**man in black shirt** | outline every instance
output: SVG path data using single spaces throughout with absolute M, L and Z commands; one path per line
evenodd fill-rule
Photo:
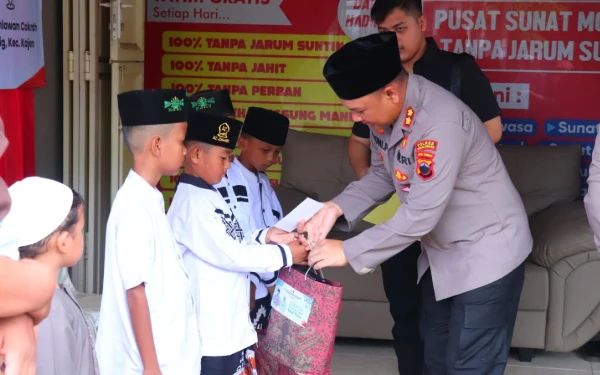
M 498 142 L 502 135 L 501 112 L 488 80 L 472 57 L 466 54 L 456 54 L 439 49 L 433 38 L 425 38 L 427 21 L 422 12 L 422 0 L 376 0 L 371 10 L 371 17 L 378 26 L 380 32 L 395 32 L 398 40 L 402 65 L 407 72 L 420 75 L 454 93 L 478 115 L 494 143 Z M 419 241 L 382 264 L 383 282 L 386 295 L 390 303 L 390 312 L 394 320 L 393 334 L 395 351 L 398 359 L 398 367 L 401 375 L 423 374 L 423 346 L 419 330 L 420 296 L 417 281 L 417 260 L 421 252 Z M 370 128 L 365 124 L 357 121 L 354 125 L 348 148 L 349 159 L 354 170 L 360 178 L 366 174 L 370 164 Z

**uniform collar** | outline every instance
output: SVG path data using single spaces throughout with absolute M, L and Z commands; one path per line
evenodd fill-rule
M 411 133 L 415 125 L 415 121 L 417 117 L 421 107 L 420 93 L 422 84 L 422 79 L 419 75 L 409 74 L 404 103 L 401 114 L 394 124 L 390 138 L 390 142 L 389 147 L 392 147 L 403 138 L 405 133 Z M 412 117 L 409 124 L 406 124 L 406 120 L 411 117 L 408 113 L 412 113 Z
M 126 180 L 133 184 L 136 188 L 136 193 L 142 194 L 153 200 L 164 208 L 164 198 L 161 192 L 157 188 L 152 186 L 138 174 L 132 169 L 129 173 Z
M 178 184 L 183 183 L 191 185 L 199 188 L 204 189 L 215 191 L 217 190 L 211 185 L 210 185 L 204 180 L 198 177 L 192 176 L 188 174 L 184 173 L 182 173 L 179 178 Z

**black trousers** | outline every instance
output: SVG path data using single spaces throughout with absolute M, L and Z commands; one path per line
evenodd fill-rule
M 421 326 L 425 344 L 425 375 L 503 375 L 506 366 L 524 278 L 524 264 L 521 265 L 504 277 L 487 285 L 465 293 L 439 301 L 435 300 L 430 270 L 425 274 L 420 283 L 422 289 L 423 303 Z
M 420 336 L 419 327 L 421 297 L 419 287 L 417 283 L 418 274 L 417 269 L 417 260 L 421 252 L 420 242 L 416 242 L 381 265 L 385 293 L 390 303 L 390 312 L 394 321 L 392 332 L 395 352 L 398 360 L 398 368 L 401 375 L 423 375 L 423 343 Z

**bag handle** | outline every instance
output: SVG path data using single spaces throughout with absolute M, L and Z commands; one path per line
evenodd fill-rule
M 314 281 L 325 283 L 327 282 L 322 271 L 323 270 L 317 270 L 310 266 L 294 265 L 290 267 L 289 271 L 290 273 L 292 268 L 297 271 L 304 274 L 306 280 L 309 278 Z

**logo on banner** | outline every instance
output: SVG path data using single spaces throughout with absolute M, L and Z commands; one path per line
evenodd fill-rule
M 510 136 L 533 136 L 537 134 L 538 130 L 538 126 L 537 122 L 533 119 L 523 118 L 502 118 L 502 127 L 503 135 Z
M 529 99 L 530 85 L 527 83 L 491 83 L 492 89 L 500 108 L 505 109 L 529 109 Z
M 580 144 L 582 148 L 582 155 L 583 159 L 591 159 L 594 147 L 594 141 L 588 142 L 578 141 L 572 140 L 574 141 L 562 140 L 541 140 L 537 142 L 537 145 L 541 145 L 554 146 L 565 145 Z
M 6 4 L 7 9 L 12 10 L 14 10 L 15 9 L 14 0 L 8 0 L 7 6 Z
M 595 138 L 598 133 L 598 128 L 600 125 L 600 120 L 588 120 L 566 119 L 551 119 L 546 121 L 544 128 L 545 134 L 549 136 L 557 136 L 579 138 Z

